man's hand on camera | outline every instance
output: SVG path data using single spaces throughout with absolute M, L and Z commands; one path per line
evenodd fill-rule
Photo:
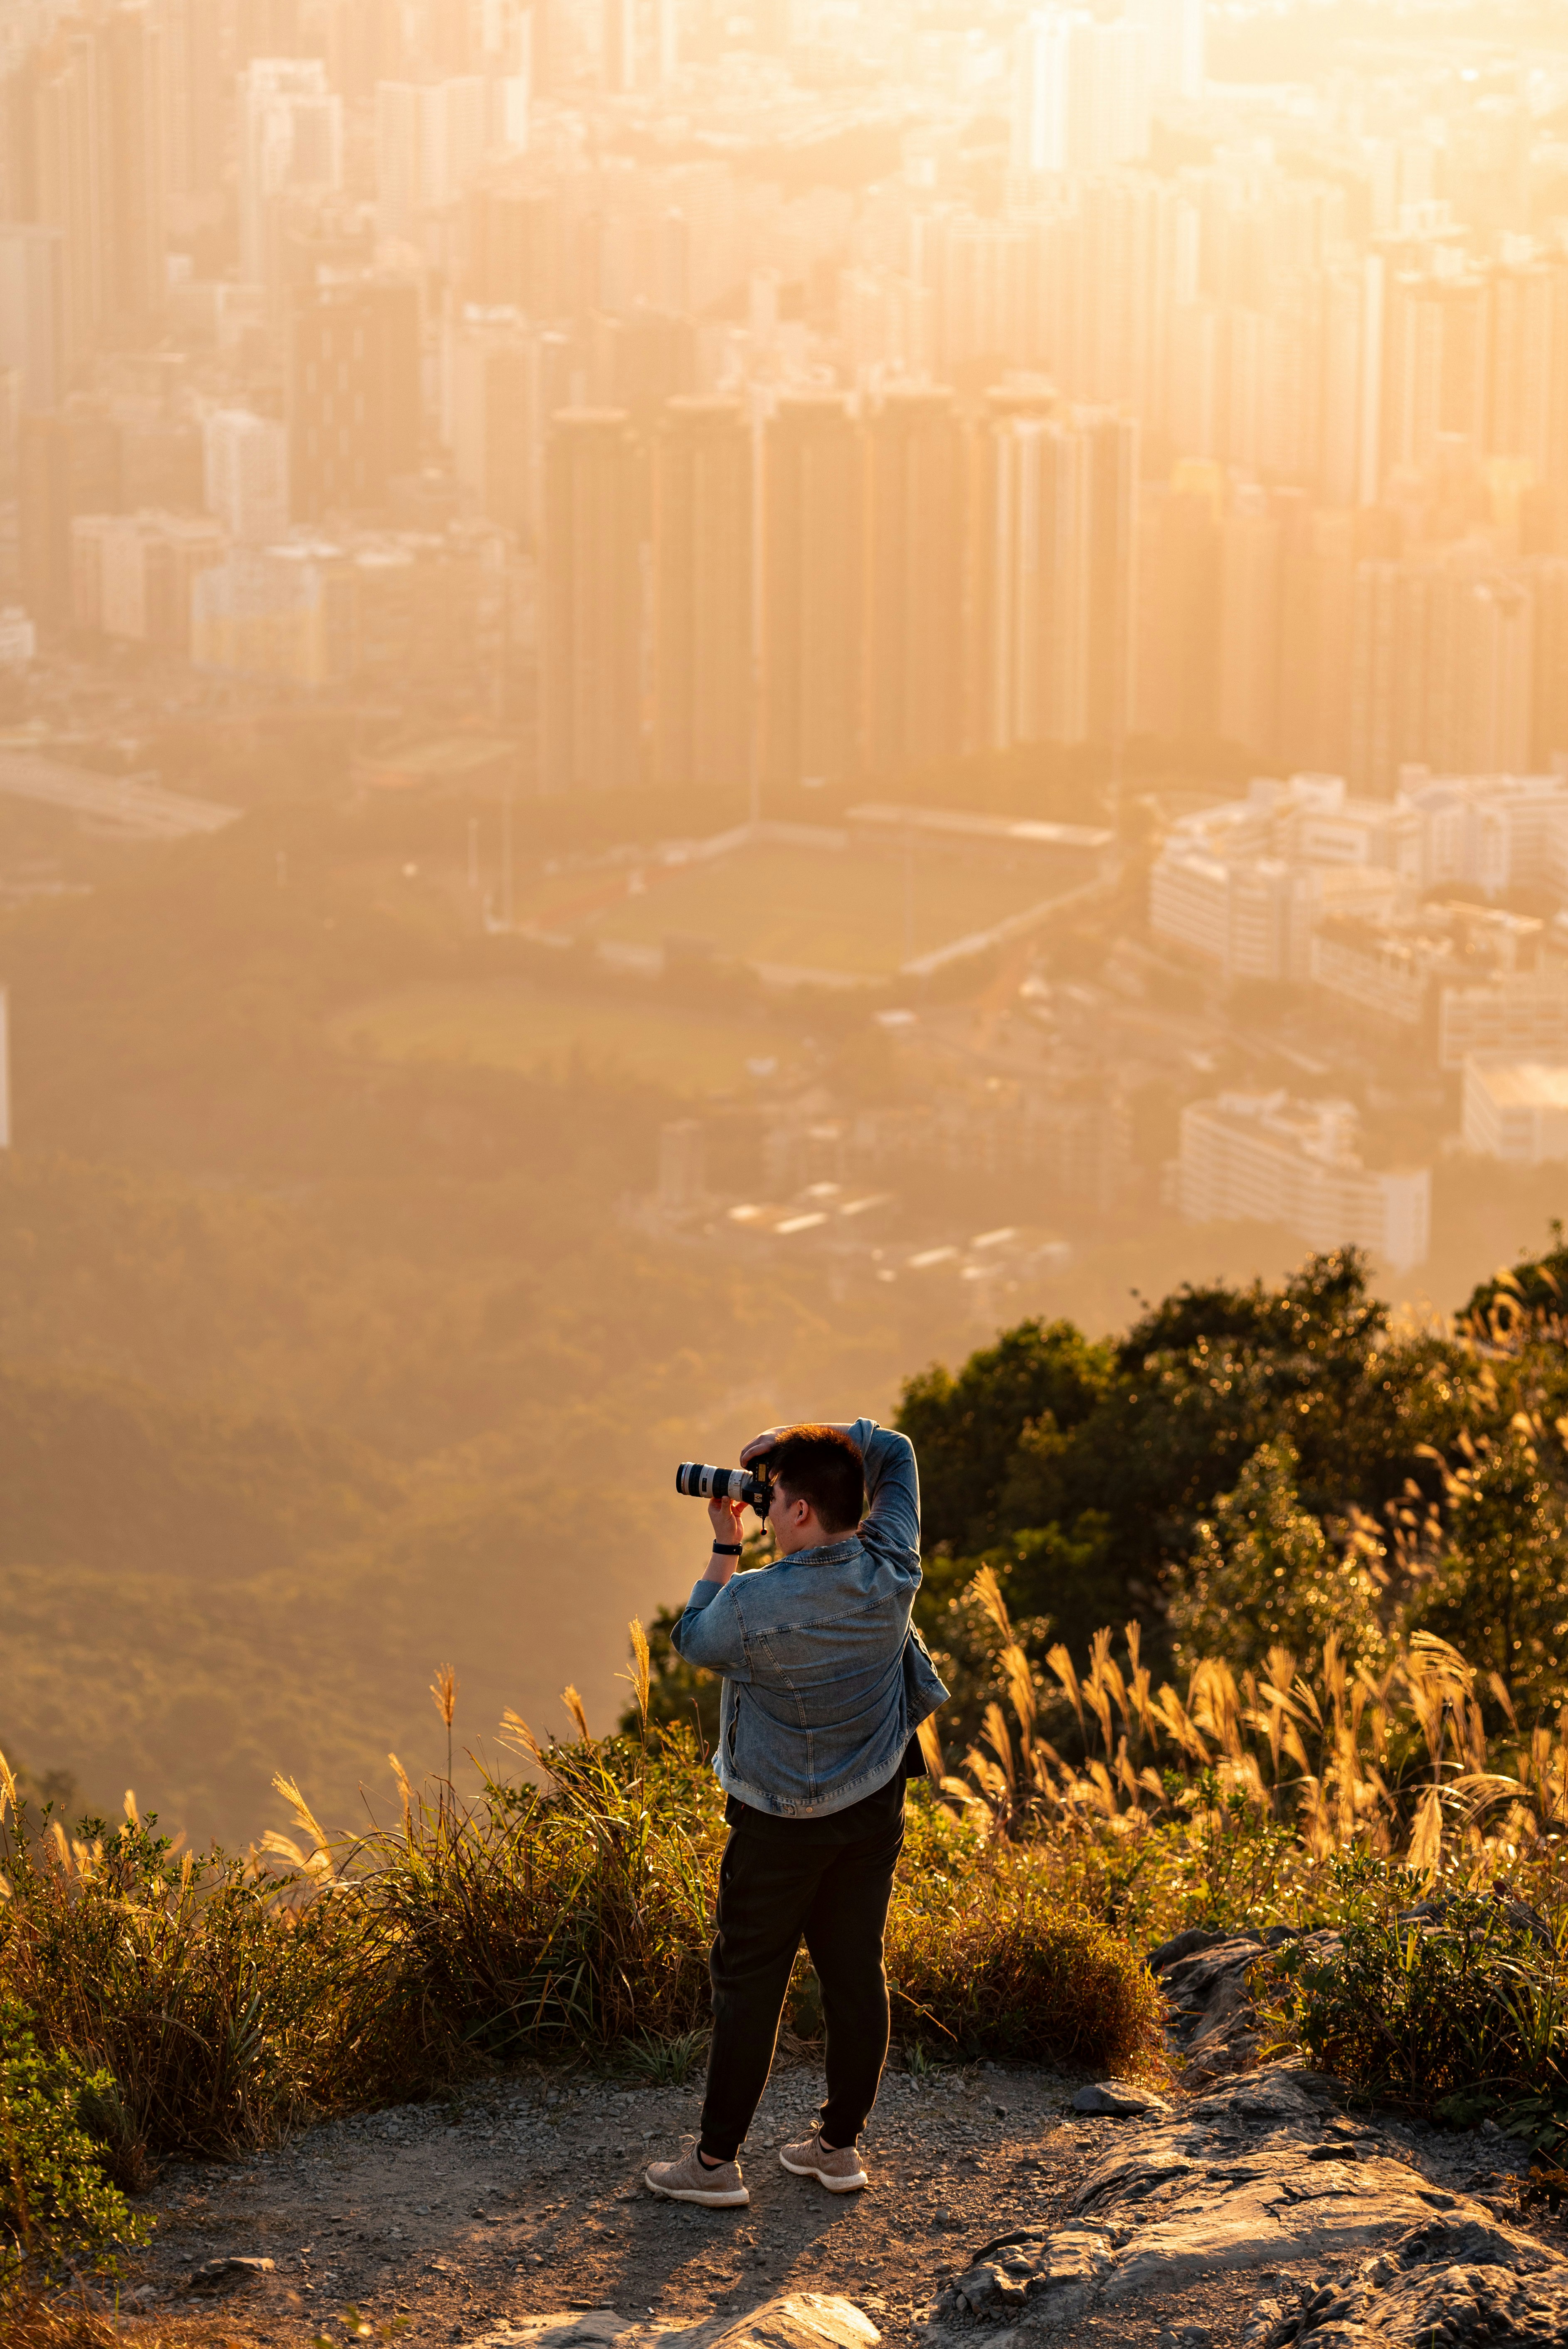
M 707 1507 L 715 1542 L 732 1542 L 743 1538 L 742 1530 L 745 1504 L 736 1501 L 715 1498 L 708 1501 Z
M 777 1441 L 781 1431 L 775 1427 L 764 1432 L 751 1440 L 741 1452 L 740 1462 L 742 1466 L 749 1466 L 756 1460 L 771 1451 Z

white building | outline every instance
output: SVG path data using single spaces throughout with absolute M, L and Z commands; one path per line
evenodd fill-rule
M 1418 826 L 1407 812 L 1386 802 L 1352 801 L 1339 777 L 1302 774 L 1284 781 L 1256 778 L 1246 798 L 1199 811 L 1173 826 L 1150 874 L 1150 924 L 1153 931 L 1215 965 L 1225 979 L 1301 980 L 1310 974 L 1314 925 L 1326 913 L 1388 914 L 1407 900 L 1419 872 Z
M 1027 18 L 1015 36 L 1012 142 L 1014 167 L 1030 173 L 1105 170 L 1147 155 L 1150 126 L 1148 44 L 1139 26 L 1123 18 L 1102 22 L 1085 10 L 1050 7 Z
M 1359 1123 L 1353 1105 L 1343 1101 L 1303 1102 L 1277 1092 L 1263 1095 L 1229 1094 L 1189 1105 L 1182 1114 L 1178 1171 L 1180 1213 L 1191 1222 L 1255 1220 L 1282 1226 L 1319 1249 L 1355 1244 L 1399 1271 L 1423 1262 L 1429 1249 L 1430 1170 L 1374 1173 L 1365 1169 L 1355 1145 Z
M 73 620 L 78 627 L 185 656 L 190 647 L 192 594 L 201 574 L 223 561 L 226 543 L 221 525 L 211 517 L 144 510 L 130 514 L 77 515 L 71 523 Z
M 426 214 L 452 205 L 483 168 L 491 148 L 492 88 L 482 76 L 462 76 L 431 84 L 383 81 L 376 91 L 377 221 L 383 237 L 415 239 Z
M 1305 978 L 1312 968 L 1312 936 L 1315 923 L 1329 913 L 1384 917 L 1409 914 L 1418 893 L 1449 883 L 1469 884 L 1492 896 L 1524 884 L 1553 883 L 1568 891 L 1568 775 L 1429 777 L 1424 770 L 1406 770 L 1400 794 L 1391 801 L 1351 797 L 1340 777 L 1302 774 L 1282 781 L 1255 779 L 1246 797 L 1200 810 L 1172 825 L 1150 875 L 1151 929 L 1210 960 L 1227 977 Z
M 1206 85 L 1206 0 L 1126 0 L 1123 16 L 1137 28 L 1145 46 L 1146 74 L 1151 96 L 1201 98 Z
M 241 409 L 218 409 L 206 416 L 202 424 L 205 506 L 222 523 L 230 538 L 237 543 L 263 544 L 286 535 L 288 526 L 287 430 L 280 422 Z
M 1553 881 L 1560 886 L 1559 867 L 1565 843 L 1561 827 L 1568 813 L 1568 776 L 1516 774 L 1428 777 L 1421 771 L 1403 771 L 1400 799 L 1419 816 L 1422 836 L 1421 883 L 1428 889 L 1449 882 L 1469 883 L 1493 895 L 1522 885 Z
M 1490 981 L 1468 986 L 1449 986 L 1442 990 L 1438 1012 L 1438 1063 L 1445 1070 L 1459 1070 L 1474 1059 L 1533 1062 L 1568 1052 L 1568 972 L 1550 968 L 1542 970 L 1502 974 Z
M 1300 978 L 1307 975 L 1313 913 L 1311 877 L 1273 858 L 1220 858 L 1197 846 L 1178 846 L 1162 853 L 1151 874 L 1150 926 L 1155 934 L 1215 964 L 1225 980 Z
M 0 607 L 0 667 L 26 666 L 36 657 L 36 634 L 35 625 L 26 611 L 17 605 Z
M 343 167 L 343 99 L 328 88 L 326 65 L 318 58 L 254 58 L 239 76 L 239 217 L 241 274 L 247 283 L 261 284 L 273 279 L 278 203 L 288 197 L 318 198 L 341 188 Z
M 238 547 L 195 581 L 192 595 L 191 659 L 195 667 L 265 678 L 311 688 L 343 679 L 353 668 L 354 594 L 346 551 L 331 543 L 301 537 L 270 548 Z
M 1528 1166 L 1568 1158 L 1568 1059 L 1490 1062 L 1471 1058 L 1464 1063 L 1462 1132 L 1466 1148 L 1479 1154 Z

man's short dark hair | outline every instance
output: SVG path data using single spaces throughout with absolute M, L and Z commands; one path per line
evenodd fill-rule
M 806 1500 L 826 1531 L 841 1537 L 854 1531 L 861 1520 L 864 1499 L 864 1465 L 861 1449 L 849 1436 L 830 1426 L 807 1423 L 787 1429 L 768 1453 L 766 1466 L 789 1500 Z

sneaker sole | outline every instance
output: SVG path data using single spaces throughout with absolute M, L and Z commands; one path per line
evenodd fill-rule
M 660 2198 L 705 2207 L 728 2208 L 747 2206 L 751 2200 L 749 2190 L 743 2184 L 737 2189 L 709 2191 L 694 2189 L 674 2189 L 658 2183 L 646 2172 L 644 2182 L 649 2191 Z
M 846 2192 L 859 2190 L 869 2185 L 868 2174 L 860 2169 L 853 2176 L 828 2173 L 811 2166 L 800 2166 L 789 2161 L 781 2150 L 781 2165 L 792 2175 L 813 2178 L 830 2192 Z

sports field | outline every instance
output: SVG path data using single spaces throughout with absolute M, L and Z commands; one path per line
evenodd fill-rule
M 578 872 L 543 880 L 518 899 L 517 920 L 556 932 L 635 947 L 659 948 L 679 939 L 761 966 L 864 979 L 890 977 L 904 964 L 1024 911 L 1068 885 L 1044 859 L 1021 856 L 1014 864 L 971 862 L 922 842 L 910 857 L 855 848 L 826 852 L 792 844 L 748 843 L 712 859 L 671 865 L 651 861 L 641 867 Z
M 335 1019 L 330 1031 L 336 1043 L 394 1059 L 462 1061 L 527 1072 L 568 1073 L 575 1064 L 587 1071 L 634 1076 L 696 1099 L 726 1087 L 743 1092 L 752 1084 L 747 1061 L 780 1057 L 782 1073 L 788 1073 L 789 1048 L 769 1030 L 646 1001 L 628 985 L 612 999 L 567 997 L 499 979 L 475 984 L 426 984 L 396 990 L 356 1006 Z

